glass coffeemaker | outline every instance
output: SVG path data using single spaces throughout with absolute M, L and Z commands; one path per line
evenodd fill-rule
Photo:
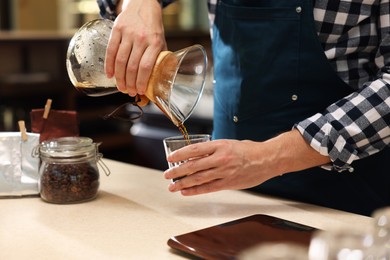
M 161 52 L 156 62 L 149 80 L 145 96 L 157 106 L 175 125 L 180 127 L 191 114 L 195 108 L 202 94 L 204 88 L 207 69 L 207 56 L 204 48 L 200 45 L 194 45 L 175 52 L 165 51 Z M 67 53 L 66 65 L 69 77 L 73 85 L 79 90 L 89 96 L 97 97 L 112 94 L 118 92 L 114 78 L 107 78 L 104 69 L 104 64 L 107 45 L 113 25 L 112 20 L 102 19 L 98 19 L 89 22 L 84 25 L 75 33 L 70 42 Z

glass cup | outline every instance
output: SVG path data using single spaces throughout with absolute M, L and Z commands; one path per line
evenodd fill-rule
M 380 208 L 374 211 L 372 215 L 374 224 L 373 226 L 374 232 L 374 245 L 376 253 L 376 259 L 390 259 L 390 207 L 383 207 L 385 208 Z
M 370 230 L 364 230 L 348 228 L 340 228 L 342 229 L 327 231 L 323 230 L 319 230 L 314 233 L 309 246 L 309 259 L 321 260 L 338 259 L 352 259 L 357 260 L 376 259 L 378 258 L 371 258 L 372 254 L 371 250 L 373 246 L 373 237 Z
M 210 135 L 206 134 L 193 134 L 191 135 L 186 135 L 169 137 L 164 139 L 163 142 L 166 155 L 167 156 L 168 156 L 173 152 L 188 145 L 197 143 L 206 142 L 211 140 Z M 168 164 L 169 168 L 173 168 L 187 161 L 182 161 L 180 162 L 174 163 L 168 162 Z M 181 178 L 176 178 L 171 181 L 175 182 Z
M 293 260 L 308 260 L 308 249 L 304 246 L 300 244 L 285 242 L 265 242 L 245 250 L 239 254 L 238 259 L 241 260 L 256 260 L 260 259 L 265 260 L 286 260 L 284 259 Z

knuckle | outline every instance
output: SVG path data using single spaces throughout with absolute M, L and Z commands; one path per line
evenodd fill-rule
M 186 168 L 189 173 L 194 173 L 196 168 L 196 162 L 192 160 L 190 160 L 186 162 L 185 165 Z
M 134 37 L 138 43 L 145 43 L 148 37 L 147 38 L 147 33 L 144 31 L 138 31 L 140 32 L 136 32 L 138 33 L 134 35 Z
M 114 45 L 110 44 L 107 46 L 107 51 L 106 49 L 107 54 L 110 54 L 115 53 L 116 47 Z
M 177 190 L 181 190 L 186 187 L 183 185 L 183 182 L 185 182 L 185 179 L 181 179 L 176 181 L 175 180 L 175 185 Z
M 134 73 L 138 70 L 138 66 L 134 63 L 129 63 L 126 69 L 126 72 L 131 75 L 128 76 L 130 76 L 134 75 Z
M 191 152 L 196 153 L 197 153 L 201 150 L 200 149 L 198 144 L 194 144 L 189 146 L 191 150 Z
M 198 185 L 204 182 L 203 179 L 204 179 L 203 176 L 202 176 L 199 174 L 194 174 L 193 177 L 193 182 L 197 184 Z
M 112 31 L 111 35 L 112 33 L 112 35 L 116 34 L 120 34 L 121 30 L 122 32 L 123 26 L 120 25 L 122 24 L 117 23 L 113 26 Z
M 163 41 L 163 36 L 162 35 L 157 33 L 153 38 L 151 45 L 153 45 L 155 47 L 163 47 L 165 44 L 164 39 Z
M 142 62 L 140 65 L 140 69 L 143 70 L 148 71 L 153 69 L 154 65 L 151 61 L 144 61 L 146 62 Z
M 116 61 L 117 65 L 122 66 L 122 67 L 126 64 L 128 59 L 127 58 L 127 57 L 122 56 L 118 56 L 116 59 Z
M 228 147 L 230 145 L 228 140 L 222 139 L 224 140 L 218 140 L 220 141 L 216 142 L 217 146 L 222 147 Z
M 229 164 L 231 160 L 229 157 L 225 156 L 221 156 L 216 159 L 217 160 L 217 164 L 225 166 Z
M 172 167 L 174 168 L 170 168 L 167 172 L 168 173 L 170 177 L 175 177 L 176 173 L 176 168 Z

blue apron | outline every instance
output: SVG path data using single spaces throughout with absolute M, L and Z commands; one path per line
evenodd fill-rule
M 214 120 L 213 139 L 230 139 L 263 141 L 291 129 L 294 124 L 323 110 L 332 103 L 351 93 L 353 89 L 339 78 L 330 65 L 319 42 L 314 22 L 312 0 L 219 0 L 217 4 L 215 22 L 213 29 L 213 49 L 215 82 L 214 93 Z M 390 159 L 389 149 L 368 158 L 357 161 L 353 164 L 355 171 L 351 173 L 329 172 L 318 167 L 273 178 L 251 190 L 366 215 L 370 215 L 374 209 L 390 205 L 390 170 L 386 172 L 385 161 Z

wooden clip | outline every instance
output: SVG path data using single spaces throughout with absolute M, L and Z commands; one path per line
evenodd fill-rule
M 43 118 L 46 119 L 47 119 L 51 108 L 52 101 L 51 99 L 47 99 L 47 101 L 44 109 Z
M 18 120 L 19 129 L 21 133 L 22 142 L 23 141 L 27 141 L 28 138 L 26 129 L 25 124 L 26 123 L 22 120 L 20 120 L 19 122 Z

